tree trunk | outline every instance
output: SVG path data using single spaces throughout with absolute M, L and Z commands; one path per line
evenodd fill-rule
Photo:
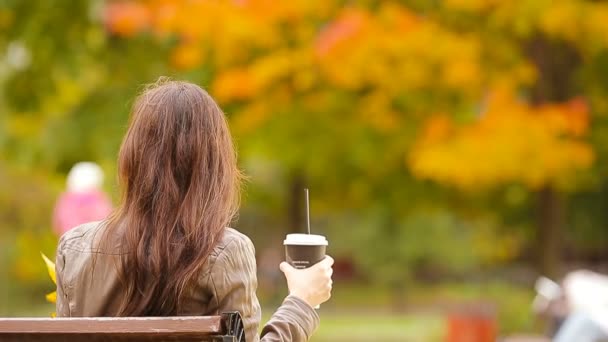
M 582 60 L 576 49 L 566 42 L 556 41 L 537 33 L 525 46 L 528 56 L 537 69 L 538 79 L 535 85 L 531 90 L 531 99 L 533 104 L 539 105 L 549 102 L 561 102 L 569 100 L 576 92 L 575 85 L 575 73 Z M 534 251 L 536 262 L 540 272 L 545 275 L 551 277 L 557 276 L 559 271 L 561 249 L 562 223 L 563 207 L 557 190 L 550 184 L 546 184 L 537 194 L 537 212 L 538 218 Z
M 562 224 L 562 205 L 560 197 L 551 186 L 546 186 L 538 192 L 537 203 L 538 213 L 538 217 L 536 241 L 536 250 L 538 267 L 541 273 L 548 277 L 554 278 L 558 276 L 559 272 L 561 248 Z

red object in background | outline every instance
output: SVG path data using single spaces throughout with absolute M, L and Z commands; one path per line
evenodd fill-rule
M 333 271 L 334 271 L 333 275 L 334 279 L 343 280 L 353 280 L 356 276 L 356 271 L 354 263 L 352 258 L 336 258 L 333 267 Z
M 447 325 L 448 323 L 446 341 L 449 342 L 492 342 L 496 341 L 497 329 L 496 321 L 494 316 L 486 313 L 467 312 L 465 313 L 454 313 L 449 315 L 447 319 Z
M 103 19 L 107 30 L 111 33 L 126 37 L 131 37 L 148 28 L 152 20 L 152 15 L 149 8 L 143 3 L 131 1 L 120 1 L 118 2 L 109 2 L 104 5 L 104 12 Z

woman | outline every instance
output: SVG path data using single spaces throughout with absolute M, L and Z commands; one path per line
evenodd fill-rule
M 235 152 L 224 115 L 212 98 L 198 86 L 189 83 L 161 80 L 142 94 L 133 106 L 131 122 L 119 152 L 118 173 L 123 195 L 120 205 L 107 220 L 81 225 L 62 236 L 58 248 L 56 264 L 57 282 L 57 316 L 147 316 L 208 315 L 237 310 L 243 317 L 247 342 L 256 341 L 261 312 L 255 291 L 257 286 L 254 248 L 249 238 L 235 230 L 227 227 L 238 208 L 240 174 L 237 168 Z M 319 319 L 314 307 L 330 298 L 333 259 L 329 257 L 307 270 L 296 270 L 284 262 L 279 267 L 286 277 L 290 293 L 262 330 L 261 341 L 306 341 L 318 325 Z

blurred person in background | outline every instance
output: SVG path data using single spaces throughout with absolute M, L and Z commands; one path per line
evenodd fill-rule
M 545 334 L 553 338 L 567 317 L 569 312 L 565 296 L 561 285 L 547 277 L 541 276 L 536 281 L 535 286 L 536 296 L 532 304 L 533 312 L 548 323 L 547 329 Z
M 566 276 L 563 282 L 564 295 L 566 299 L 569 314 L 558 330 L 553 340 L 556 342 L 585 342 L 608 341 L 608 276 L 590 271 L 584 270 L 579 270 L 570 273 Z
M 55 232 L 60 236 L 71 229 L 81 224 L 106 218 L 110 213 L 112 209 L 112 205 L 108 196 L 104 193 L 102 189 L 104 175 L 100 166 L 92 162 L 79 162 L 73 166 L 68 175 L 67 180 L 67 190 L 61 194 L 57 201 L 54 211 L 53 218 L 53 224 Z
M 552 324 L 549 334 L 555 342 L 591 342 L 608 340 L 608 276 L 586 270 L 577 270 L 567 274 L 560 285 L 544 277 L 539 278 L 536 284 L 537 295 L 533 305 L 535 312 L 549 318 Z

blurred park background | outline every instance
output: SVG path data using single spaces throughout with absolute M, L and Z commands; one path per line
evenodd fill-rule
M 533 283 L 539 274 L 558 279 L 567 271 L 578 267 L 608 271 L 608 2 L 585 0 L 459 0 L 345 1 L 197 0 L 101 1 L 1 0 L 0 5 L 0 316 L 46 316 L 55 309 L 43 299 L 52 288 L 39 252 L 53 256 L 58 238 L 52 229 L 53 205 L 65 187 L 66 174 L 77 161 L 95 161 L 106 173 L 105 190 L 116 204 L 115 157 L 127 124 L 131 102 L 144 86 L 162 76 L 192 81 L 206 88 L 225 110 L 239 153 L 240 166 L 249 177 L 243 192 L 241 213 L 234 226 L 251 236 L 257 248 L 261 299 L 267 316 L 287 292 L 277 266 L 283 255 L 283 235 L 304 229 L 304 187 L 310 188 L 312 231 L 329 236 L 329 253 L 336 258 L 334 297 L 321 308 L 322 325 L 313 341 L 397 340 L 440 340 L 451 312 L 480 309 L 494 316 L 500 335 L 543 332 L 543 325 L 532 314 Z

